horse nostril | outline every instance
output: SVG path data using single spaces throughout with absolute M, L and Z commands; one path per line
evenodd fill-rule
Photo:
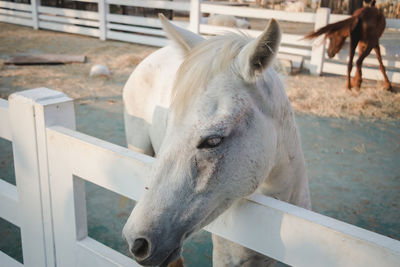
M 139 238 L 135 240 L 133 246 L 132 245 L 131 251 L 135 257 L 140 258 L 145 258 L 148 256 L 149 252 L 149 244 L 147 240 L 143 238 Z

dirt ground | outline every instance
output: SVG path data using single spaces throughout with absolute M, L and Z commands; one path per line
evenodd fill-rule
M 101 41 L 96 38 L 41 30 L 32 30 L 31 28 L 2 23 L 0 24 L 0 97 L 7 98 L 12 92 L 39 87 L 46 87 L 62 91 L 72 98 L 83 104 L 96 98 L 113 95 L 121 95 L 122 89 L 130 74 L 138 63 L 146 56 L 158 48 L 113 41 Z M 299 74 L 284 77 L 287 93 L 295 110 L 301 113 L 332 117 L 365 117 L 373 119 L 387 119 L 396 120 L 400 118 L 400 94 L 384 91 L 382 82 L 365 80 L 360 91 L 349 92 L 345 90 L 345 80 L 343 76 L 325 75 L 321 77 L 314 77 L 305 72 Z M 82 64 L 23 66 L 4 65 L 4 61 L 10 56 L 17 54 L 38 54 L 40 53 L 69 54 L 81 54 L 87 56 L 87 62 Z M 100 77 L 94 78 L 89 77 L 90 68 L 95 64 L 105 64 L 111 69 L 111 78 Z M 400 91 L 400 85 L 393 85 L 396 92 Z
M 296 111 L 296 120 L 300 131 L 310 184 L 311 197 L 314 211 L 396 239 L 400 241 L 400 215 L 398 206 L 400 202 L 400 130 L 400 93 L 384 92 L 382 82 L 364 81 L 361 91 L 348 93 L 344 88 L 345 78 L 341 76 L 325 75 L 321 77 L 315 77 L 303 72 L 296 75 L 283 77 L 288 95 Z M 19 54 L 53 53 L 80 54 L 87 56 L 87 62 L 82 64 L 27 66 L 16 66 L 0 64 L 0 97 L 5 98 L 13 92 L 39 87 L 46 87 L 62 91 L 75 100 L 77 129 L 81 132 L 125 147 L 125 139 L 121 97 L 122 89 L 128 77 L 140 60 L 157 48 L 114 41 L 101 41 L 95 38 L 47 31 L 35 31 L 30 28 L 0 23 L 0 60 L 6 60 L 10 55 Z M 120 196 L 87 182 L 88 231 L 90 236 L 123 253 L 127 253 L 126 245 L 121 236 L 122 228 L 133 206 L 133 201 L 122 204 Z M 209 233 L 202 232 L 192 237 L 185 245 L 184 254 L 186 266 L 211 266 L 211 241 Z M 10 226 L 0 218 L 0 249 L 22 262 L 22 254 L 18 228 Z M 7 182 L 15 183 L 11 143 L 0 139 L 0 174 Z M 89 78 L 90 67 L 98 63 L 105 64 L 111 69 L 111 77 Z

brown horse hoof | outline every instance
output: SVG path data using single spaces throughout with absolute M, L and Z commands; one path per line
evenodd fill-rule
M 358 92 L 360 89 L 360 88 L 362 80 L 360 79 L 353 78 L 351 81 L 351 87 L 357 90 Z
M 392 84 L 385 84 L 385 88 L 384 86 L 385 90 L 392 92 L 395 92 L 392 86 L 390 85 Z

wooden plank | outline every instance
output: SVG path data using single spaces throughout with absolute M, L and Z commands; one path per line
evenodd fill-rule
M 65 159 L 69 162 L 72 174 L 76 175 L 84 179 L 117 193 L 135 200 L 138 200 L 144 188 L 144 182 L 143 178 L 148 172 L 151 165 L 154 161 L 154 158 L 130 150 L 87 135 L 58 126 L 47 128 L 47 133 L 49 146 L 53 146 L 53 151 L 55 149 L 68 151 L 68 158 Z M 118 162 L 118 164 L 110 164 L 110 162 Z
M 395 240 L 305 209 L 262 195 L 256 194 L 238 202 L 205 229 L 237 243 L 274 258 L 291 266 L 326 267 L 339 266 L 343 267 L 358 266 L 376 266 L 397 267 L 400 260 L 400 241 Z
M 297 55 L 306 57 L 310 57 L 312 52 L 308 49 L 296 48 L 284 46 L 280 46 L 278 51 L 281 53 L 284 53 Z
M 5 8 L 13 9 L 18 10 L 31 11 L 31 5 L 27 4 L 14 3 L 2 1 L 0 1 L 0 7 Z
M 161 28 L 161 23 L 159 19 L 151 18 L 147 18 L 136 16 L 132 16 L 113 14 L 107 14 L 106 17 L 108 22 L 122 23 L 125 24 L 143 26 L 154 27 Z
M 130 6 L 141 7 L 157 9 L 167 9 L 181 11 L 190 11 L 190 3 L 186 2 L 174 2 L 170 1 L 150 0 L 107 0 L 107 4 L 112 4 Z
M 190 3 L 189 26 L 190 25 L 189 27 L 191 31 L 197 34 L 199 34 L 200 29 L 199 29 L 201 17 L 200 7 L 201 3 L 201 0 L 191 0 Z
M 390 67 L 391 68 L 396 68 L 400 69 L 400 60 L 398 60 L 382 59 L 383 64 L 386 68 Z M 379 66 L 378 58 L 370 56 L 366 58 L 365 58 L 363 62 L 363 66 L 364 65 L 368 64 L 371 65 Z M 347 63 L 348 59 L 348 57 L 346 60 Z M 353 59 L 356 61 L 356 58 Z
M 32 25 L 35 30 L 39 29 L 39 19 L 38 14 L 39 16 L 38 8 L 40 5 L 40 1 L 42 0 L 30 0 L 32 9 L 32 15 L 33 25 Z
M 320 36 L 315 39 L 313 43 L 311 56 L 310 63 L 310 69 L 311 74 L 316 75 L 321 75 L 324 61 L 325 48 L 326 46 L 322 36 Z M 330 12 L 330 8 L 319 8 L 316 13 L 316 17 L 314 26 L 314 30 L 316 30 L 322 27 L 323 27 L 329 23 Z
M 67 55 L 47 54 L 38 54 L 34 55 L 21 55 L 11 56 L 6 62 L 5 60 L 5 64 L 22 65 L 27 65 L 48 64 L 55 64 L 78 63 L 84 63 L 86 59 L 87 58 L 83 55 Z
M 34 100 L 43 96 L 43 94 L 39 94 L 34 90 L 27 90 L 11 94 L 9 98 L 9 102 L 10 122 L 13 135 L 13 150 L 15 173 L 19 202 L 21 235 L 24 264 L 27 266 L 46 266 L 47 259 L 46 254 L 46 246 L 44 236 L 44 224 L 42 214 L 42 208 L 38 156 L 38 148 L 36 140 L 36 128 L 34 106 Z
M 333 23 L 344 20 L 350 17 L 350 15 L 336 14 L 330 14 L 329 21 L 328 23 Z
M 138 34 L 129 33 L 125 33 L 107 30 L 107 37 L 108 39 L 112 39 L 129 42 L 136 43 L 153 46 L 158 47 L 162 47 L 168 44 L 168 40 L 165 38 L 156 37 L 140 35 Z
M 219 26 L 204 24 L 200 24 L 200 32 L 203 34 L 211 34 L 215 35 L 222 34 L 227 32 L 244 33 L 249 36 L 255 38 L 259 36 L 262 32 L 263 31 L 255 30 L 244 29 L 229 27 Z M 300 40 L 305 36 L 301 35 L 293 34 L 288 34 L 282 33 L 281 43 L 286 44 L 294 44 L 298 46 L 312 47 L 312 41 L 308 40 Z
M 304 57 L 302 56 L 289 54 L 279 53 L 277 55 L 278 60 L 279 59 L 286 60 L 290 61 L 292 66 L 296 68 L 302 68 L 302 67 L 304 63 Z
M 0 15 L 0 21 L 2 22 L 16 24 L 20 25 L 27 26 L 31 27 L 32 25 L 32 20 L 30 19 L 21 18 L 8 16 L 6 15 Z
M 12 141 L 12 137 L 11 126 L 9 120 L 8 101 L 5 100 L 0 98 L 0 138 L 3 138 L 7 140 Z
M 400 69 L 400 59 L 395 60 L 397 59 L 395 58 L 391 59 L 383 58 L 382 61 L 385 67 L 395 68 Z M 371 52 L 369 56 L 365 58 L 363 62 L 363 66 L 369 65 L 378 66 L 379 66 L 379 63 L 377 59 L 375 54 Z M 337 54 L 333 59 L 334 60 L 337 60 L 339 64 L 347 64 L 347 63 L 349 59 L 348 53 L 340 53 L 339 55 Z M 358 53 L 357 52 L 353 60 L 354 65 L 356 61 L 358 57 Z M 326 57 L 328 56 L 325 56 L 325 60 L 333 60 Z
M 291 34 L 283 33 L 282 36 L 281 43 L 286 44 L 294 45 L 298 46 L 302 46 L 310 48 L 312 47 L 313 41 L 309 40 L 304 40 L 303 37 L 305 36 L 296 34 Z
M 130 32 L 142 33 L 146 34 L 162 36 L 166 36 L 165 32 L 163 30 L 159 29 L 155 29 L 144 27 L 130 26 L 118 24 L 108 23 L 107 26 L 108 29 L 112 30 L 112 29 L 116 30 L 120 30 Z
M 24 265 L 6 254 L 1 251 L 0 252 L 0 266 L 7 267 L 23 267 Z
M 17 226 L 20 226 L 20 212 L 18 198 L 17 187 L 1 179 L 0 180 L 0 217 L 4 219 Z
M 47 266 L 55 266 L 54 249 L 54 245 L 53 224 L 51 206 L 51 197 L 49 180 L 48 153 L 48 149 L 46 135 L 46 127 L 54 125 L 61 125 L 70 128 L 75 129 L 75 120 L 73 100 L 60 92 L 44 88 L 35 89 L 39 97 L 34 98 L 35 125 L 37 146 L 37 153 L 39 172 L 41 193 L 42 211 L 44 235 L 46 250 L 46 258 Z M 86 206 L 79 202 L 79 206 L 86 211 Z M 80 195 L 75 192 L 78 199 Z
M 121 15 L 115 14 L 106 14 L 107 22 L 121 23 L 130 25 L 143 26 L 151 27 L 156 28 L 161 28 L 161 23 L 159 19 L 153 18 L 147 18 L 136 16 Z M 173 24 L 186 28 L 189 26 L 189 23 L 182 21 L 173 21 Z
M 105 1 L 107 0 L 98 0 L 98 5 L 99 21 L 100 39 L 102 40 L 106 40 L 107 38 L 106 34 L 107 30 L 106 23 L 107 25 L 106 16 L 109 12 L 110 5 Z
M 39 21 L 39 27 L 45 29 L 70 33 L 78 34 L 87 35 L 95 37 L 99 37 L 99 30 L 97 29 L 80 26 L 62 24 L 49 22 Z
M 52 219 L 53 223 L 55 248 L 56 252 L 56 263 L 52 266 L 66 267 L 73 266 L 77 266 L 76 256 L 77 257 L 76 243 L 78 238 L 82 239 L 87 227 L 86 221 L 82 220 L 86 213 L 86 205 L 84 196 L 77 196 L 77 193 L 81 194 L 85 192 L 84 190 L 79 190 L 79 186 L 83 186 L 81 182 L 77 184 L 78 188 L 74 184 L 73 172 L 71 171 L 70 151 L 72 147 L 63 147 L 63 149 L 59 149 L 61 146 L 59 138 L 55 138 L 46 127 L 46 132 L 48 151 L 48 164 L 50 176 L 49 180 L 51 195 Z M 80 201 L 80 203 L 76 203 L 76 199 Z M 86 266 L 97 266 L 95 264 Z M 78 192 L 73 191 L 77 188 Z
M 324 62 L 323 71 L 323 72 L 328 73 L 336 74 L 346 76 L 347 74 L 347 65 L 345 64 L 340 64 L 329 62 Z M 379 69 L 375 69 L 363 66 L 362 71 L 363 78 L 367 79 L 378 80 L 383 80 L 383 76 Z M 388 77 L 390 81 L 396 83 L 400 83 L 400 72 L 398 71 L 393 71 L 387 70 L 386 72 Z M 353 69 L 351 73 L 351 77 L 355 75 L 355 69 L 357 69 L 353 67 Z
M 223 5 L 208 4 L 202 3 L 201 6 L 201 12 L 204 13 L 222 14 L 253 18 L 266 19 L 274 18 L 278 20 L 299 22 L 310 23 L 314 23 L 315 19 L 315 14 L 303 12 L 304 13 L 297 13 L 282 11 L 264 9 L 260 8 L 242 7 L 227 6 Z
M 38 10 L 41 13 L 46 13 L 60 15 L 70 17 L 76 17 L 86 19 L 98 20 L 99 16 L 97 12 L 89 11 L 83 11 L 70 9 L 62 8 L 57 8 L 40 6 L 39 5 Z
M 59 22 L 63 23 L 80 25 L 95 27 L 99 27 L 100 22 L 91 20 L 77 19 L 73 18 L 47 15 L 39 15 L 39 19 L 43 21 Z
M 32 14 L 29 12 L 19 11 L 3 9 L 0 9 L 0 14 L 8 15 L 10 16 L 26 18 L 30 19 L 32 18 Z
M 70 0 L 72 1 L 79 2 L 94 3 L 98 3 L 98 0 Z
M 103 267 L 107 267 L 116 266 L 120 267 L 125 266 L 132 266 L 141 267 L 138 263 L 132 259 L 112 249 L 89 237 L 82 240 L 77 242 L 77 267 L 81 266 L 84 267 L 90 266 Z
M 383 58 L 388 57 L 391 59 L 389 60 L 395 60 L 400 61 L 400 47 L 395 45 L 380 44 L 380 46 L 381 54 Z M 340 50 L 338 54 L 333 59 L 344 60 L 348 57 L 349 53 L 348 49 L 349 45 L 349 42 L 345 42 L 344 47 L 343 45 L 344 48 Z M 369 57 L 376 58 L 376 54 L 374 50 L 372 50 L 367 58 Z M 355 59 L 357 58 L 359 54 L 357 49 L 355 52 Z M 325 57 L 327 58 L 326 54 Z

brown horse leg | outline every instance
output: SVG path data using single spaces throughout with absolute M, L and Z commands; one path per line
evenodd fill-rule
M 391 84 L 387 76 L 385 68 L 383 64 L 381 55 L 380 48 L 379 44 L 375 47 L 374 48 L 376 55 L 380 65 L 380 69 L 384 77 L 385 83 L 385 89 L 387 90 L 391 90 Z
M 350 76 L 353 65 L 353 60 L 356 48 L 359 40 L 357 39 L 359 38 L 354 38 L 352 35 L 350 38 L 349 55 L 349 59 L 347 69 L 347 73 L 346 88 L 349 90 L 351 90 L 351 81 L 350 83 L 351 76 Z
M 365 57 L 369 55 L 373 47 L 369 45 L 361 43 L 359 44 L 360 46 L 359 53 L 360 53 L 359 57 L 356 62 L 356 68 L 357 66 L 356 74 L 352 83 L 352 86 L 359 89 L 361 85 L 362 79 L 362 68 L 361 70 L 363 59 L 364 61 Z
M 361 64 L 359 68 L 357 63 L 358 63 L 360 58 L 363 54 L 367 48 L 367 43 L 363 42 L 359 42 L 358 47 L 359 53 L 359 57 L 356 62 L 356 70 L 355 77 L 351 80 L 351 84 L 352 88 L 360 89 L 358 88 L 360 87 L 362 80 L 362 73 Z

